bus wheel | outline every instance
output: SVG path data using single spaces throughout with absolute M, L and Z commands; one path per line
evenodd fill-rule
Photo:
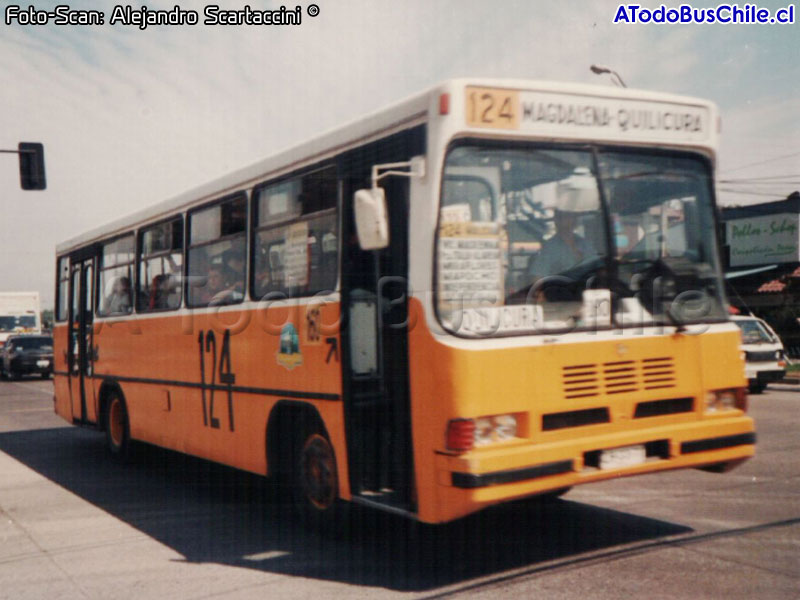
M 338 494 L 338 482 L 335 453 L 328 439 L 317 430 L 305 436 L 300 436 L 294 462 L 293 489 L 295 507 L 304 523 L 313 527 L 327 529 L 335 524 L 339 505 Z
M 131 445 L 128 413 L 125 401 L 120 392 L 112 391 L 107 403 L 104 426 L 106 437 L 106 444 L 109 454 L 115 461 L 123 463 L 128 461 L 131 456 Z

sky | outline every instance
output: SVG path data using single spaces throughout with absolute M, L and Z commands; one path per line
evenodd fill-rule
M 44 143 L 48 186 L 46 191 L 21 191 L 15 154 L 0 154 L 0 291 L 39 290 L 44 308 L 52 307 L 55 245 L 88 230 L 171 197 L 455 76 L 508 77 L 613 85 L 610 76 L 593 74 L 588 67 L 596 63 L 612 67 L 629 87 L 702 97 L 717 102 L 723 120 L 717 175 L 719 203 L 729 205 L 779 200 L 800 187 L 800 25 L 614 24 L 619 3 L 603 0 L 315 0 L 320 14 L 308 17 L 309 2 L 299 3 L 304 18 L 299 26 L 150 26 L 107 24 L 115 3 L 96 0 L 72 0 L 70 8 L 103 11 L 106 24 L 97 26 L 0 24 L 0 149 L 15 149 L 20 140 Z M 213 3 L 225 8 L 276 9 L 282 3 L 262 0 L 147 1 L 146 8 L 198 10 Z M 67 0 L 25 0 L 21 9 L 51 10 Z M 760 1 L 757 6 L 776 10 L 790 3 Z M 643 7 L 659 7 L 661 2 L 644 2 Z M 695 8 L 717 6 L 711 0 Z

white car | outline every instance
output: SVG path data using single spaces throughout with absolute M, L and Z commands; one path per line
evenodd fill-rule
M 785 373 L 786 361 L 784 347 L 780 339 L 765 321 L 752 316 L 733 316 L 733 320 L 741 330 L 742 340 L 742 348 L 745 353 L 745 367 L 750 393 L 761 393 L 769 383 L 783 379 Z

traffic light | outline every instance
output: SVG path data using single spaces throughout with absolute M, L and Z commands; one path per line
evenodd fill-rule
M 23 190 L 42 190 L 46 189 L 46 183 L 44 161 L 44 153 L 43 144 L 39 143 L 25 142 L 20 142 L 18 145 L 20 172 L 20 182 Z

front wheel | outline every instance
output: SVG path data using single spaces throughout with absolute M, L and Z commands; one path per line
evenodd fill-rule
M 114 390 L 109 398 L 105 414 L 104 426 L 106 437 L 106 447 L 111 457 L 116 461 L 122 463 L 127 462 L 131 457 L 131 445 L 128 412 L 125 401 L 120 392 Z

